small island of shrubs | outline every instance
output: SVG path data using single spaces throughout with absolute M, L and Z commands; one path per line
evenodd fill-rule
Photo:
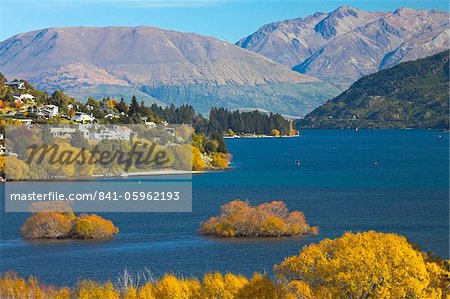
M 250 206 L 248 202 L 239 200 L 234 200 L 229 203 L 221 206 L 221 214 L 202 223 L 199 232 L 199 234 L 220 237 L 290 237 L 304 235 L 318 235 L 318 227 L 312 227 L 307 224 L 306 219 L 303 213 L 298 211 L 289 212 L 285 203 L 281 201 L 273 201 L 269 203 L 265 203 L 255 206 Z
M 32 216 L 28 218 L 20 230 L 23 237 L 27 239 L 101 239 L 110 237 L 116 235 L 119 231 L 117 227 L 109 220 L 103 218 L 95 214 L 87 214 L 83 213 L 77 216 L 71 210 L 66 212 L 44 211 L 34 212 Z

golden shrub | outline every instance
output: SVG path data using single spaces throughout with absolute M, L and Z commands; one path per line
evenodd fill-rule
M 64 206 L 63 212 L 50 211 L 61 205 L 45 205 L 40 207 L 35 206 L 36 210 L 45 210 L 40 212 L 34 212 L 32 216 L 28 218 L 20 230 L 23 237 L 30 239 L 55 239 L 76 238 L 87 239 L 104 238 L 112 236 L 118 233 L 118 229 L 111 221 L 94 214 L 82 214 L 76 218 L 69 206 Z
M 229 160 L 227 154 L 215 152 L 211 154 L 211 160 L 212 166 L 218 168 L 223 169 L 227 168 L 229 164 Z
M 11 272 L 7 272 L 0 277 L 0 298 L 40 298 L 45 299 L 49 298 L 58 299 L 67 299 L 71 298 L 71 293 L 70 289 L 66 287 L 60 288 L 39 284 L 35 278 L 31 277 L 27 280 L 24 279 L 17 276 L 17 274 Z
M 221 206 L 221 215 L 213 217 L 202 223 L 199 229 L 199 233 L 205 235 L 212 235 L 222 237 L 273 237 L 292 236 L 308 234 L 315 234 L 318 232 L 317 228 L 310 227 L 307 223 L 303 213 L 297 211 L 289 212 L 285 203 L 279 201 L 275 201 L 268 203 L 264 203 L 254 207 L 249 206 L 248 202 L 238 200 L 234 200 L 227 204 Z
M 76 291 L 76 297 L 79 299 L 120 299 L 120 294 L 114 287 L 111 282 L 106 282 L 108 283 L 103 284 L 90 280 L 85 280 L 80 282 L 77 286 Z
M 404 237 L 395 234 L 371 232 L 360 233 L 347 233 L 335 240 L 326 239 L 317 244 L 312 244 L 304 248 L 299 255 L 288 257 L 281 264 L 274 267 L 278 279 L 288 285 L 293 291 L 301 285 L 302 290 L 306 292 L 309 286 L 310 292 L 316 297 L 347 298 L 440 298 L 443 292 L 448 291 L 449 285 L 447 280 L 450 273 L 435 263 L 427 261 L 425 254 L 413 248 Z
M 203 159 L 202 155 L 200 151 L 197 147 L 192 147 L 192 170 L 197 171 L 201 171 L 205 169 L 205 163 Z
M 38 212 L 28 218 L 20 230 L 23 237 L 29 239 L 39 238 L 44 239 L 48 238 L 51 239 L 66 238 L 71 230 L 72 226 L 72 221 L 67 217 L 57 212 Z

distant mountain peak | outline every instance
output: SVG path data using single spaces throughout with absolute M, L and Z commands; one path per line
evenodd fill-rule
M 322 20 L 316 24 L 314 28 L 316 32 L 321 34 L 323 38 L 328 39 L 332 38 L 332 37 L 337 35 L 337 26 L 341 24 L 341 22 L 354 23 L 358 22 L 358 19 L 360 10 L 349 6 L 341 6 L 335 10 Z
M 345 5 L 342 5 L 332 12 L 331 11 L 330 15 L 340 16 L 341 17 L 346 16 L 350 16 L 357 17 L 360 10 L 357 8 Z
M 293 69 L 318 77 L 345 88 L 360 77 L 377 71 L 382 67 L 389 67 L 402 62 L 428 56 L 450 48 L 446 31 L 450 20 L 450 13 L 436 10 L 417 10 L 409 8 L 400 8 L 393 12 L 382 12 L 378 11 L 370 12 L 347 6 L 342 6 L 329 13 L 316 13 L 307 17 L 273 23 L 271 27 L 263 27 L 255 33 L 240 40 L 237 45 L 266 56 Z

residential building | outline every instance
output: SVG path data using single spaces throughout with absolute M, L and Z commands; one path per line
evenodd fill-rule
M 24 94 L 17 94 L 13 96 L 16 99 L 22 101 L 22 102 L 27 100 L 34 101 L 35 97 L 33 95 L 26 93 Z
M 25 89 L 25 83 L 23 82 L 18 81 L 14 81 L 12 82 L 6 82 L 5 85 L 8 86 L 13 87 L 17 87 L 19 89 Z
M 46 117 L 51 118 L 57 116 L 59 113 L 59 107 L 54 105 L 46 105 L 40 112 Z
M 96 121 L 95 117 L 92 116 L 92 113 L 91 115 L 81 112 L 76 112 L 76 113 L 72 118 L 72 120 L 76 122 L 85 124 L 86 123 L 92 123 Z

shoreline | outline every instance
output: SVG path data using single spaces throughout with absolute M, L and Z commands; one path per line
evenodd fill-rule
M 165 171 L 156 171 L 138 172 L 126 173 L 118 175 L 109 175 L 101 174 L 93 175 L 88 177 L 84 177 L 73 179 L 66 179 L 52 180 L 48 179 L 38 180 L 5 180 L 4 182 L 0 182 L 0 184 L 4 184 L 8 182 L 22 183 L 27 182 L 77 182 L 94 181 L 98 179 L 125 179 L 129 177 L 150 176 L 178 175 L 191 175 L 215 172 L 216 170 L 192 171 L 187 171 L 167 170 Z
M 235 135 L 233 136 L 225 136 L 222 138 L 227 139 L 242 139 L 261 138 L 291 138 L 298 137 L 301 135 L 296 135 L 286 136 L 288 135 L 283 136 L 279 136 L 263 135 Z
M 172 175 L 181 175 L 198 174 L 210 172 L 212 171 L 200 171 L 170 170 L 164 170 L 162 171 L 146 171 L 140 172 L 122 173 L 121 175 L 117 176 L 96 175 L 93 175 L 93 177 L 119 177 L 124 178 L 132 176 L 151 176 Z

